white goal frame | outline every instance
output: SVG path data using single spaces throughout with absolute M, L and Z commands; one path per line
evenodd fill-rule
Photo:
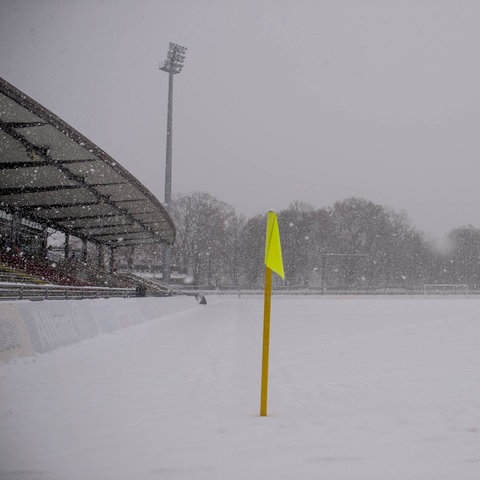
M 469 295 L 469 288 L 467 284 L 424 284 L 423 291 L 424 295 Z

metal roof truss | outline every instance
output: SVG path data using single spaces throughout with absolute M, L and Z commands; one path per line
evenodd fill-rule
M 146 243 L 165 242 L 172 244 L 175 238 L 175 228 L 173 222 L 163 206 L 139 181 L 99 148 L 49 111 L 0 78 L 0 208 L 36 222 L 96 243 L 115 247 Z

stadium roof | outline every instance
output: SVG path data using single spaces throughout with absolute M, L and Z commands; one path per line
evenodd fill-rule
M 17 213 L 22 217 L 98 244 L 114 247 L 162 242 L 173 243 L 175 238 L 175 228 L 172 220 L 163 206 L 149 190 L 105 152 L 47 109 L 1 78 L 0 80 L 0 209 L 13 213 Z

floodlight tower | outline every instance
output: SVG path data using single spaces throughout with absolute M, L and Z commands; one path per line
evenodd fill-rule
M 169 77 L 168 102 L 167 126 L 165 180 L 164 201 L 167 211 L 171 211 L 172 174 L 172 123 L 173 101 L 173 76 L 181 72 L 185 58 L 185 53 L 187 48 L 174 43 L 170 42 L 167 58 L 159 67 L 159 69 L 168 73 Z M 170 258 L 170 246 L 165 244 L 163 263 L 163 281 L 169 284 L 171 271 Z

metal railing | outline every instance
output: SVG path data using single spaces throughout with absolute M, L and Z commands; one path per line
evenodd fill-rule
M 137 296 L 135 288 L 119 288 L 97 287 L 82 287 L 66 286 L 48 285 L 0 283 L 0 300 L 45 300 L 49 299 L 54 300 L 107 298 L 117 297 L 126 298 Z
M 353 296 L 357 295 L 368 296 L 417 296 L 432 295 L 440 296 L 448 295 L 467 296 L 480 295 L 480 289 L 475 289 L 471 288 L 460 290 L 454 288 L 425 292 L 423 287 L 415 287 L 409 288 L 393 287 L 389 288 L 380 286 L 367 289 L 350 289 L 332 288 L 328 289 L 314 288 L 277 287 L 272 290 L 273 295 L 325 296 Z M 212 288 L 207 286 L 191 285 L 187 286 L 175 285 L 171 285 L 171 289 L 175 294 L 190 295 L 201 293 L 207 295 L 263 295 L 264 291 L 262 288 L 252 288 L 252 289 L 236 287 L 232 287 Z

